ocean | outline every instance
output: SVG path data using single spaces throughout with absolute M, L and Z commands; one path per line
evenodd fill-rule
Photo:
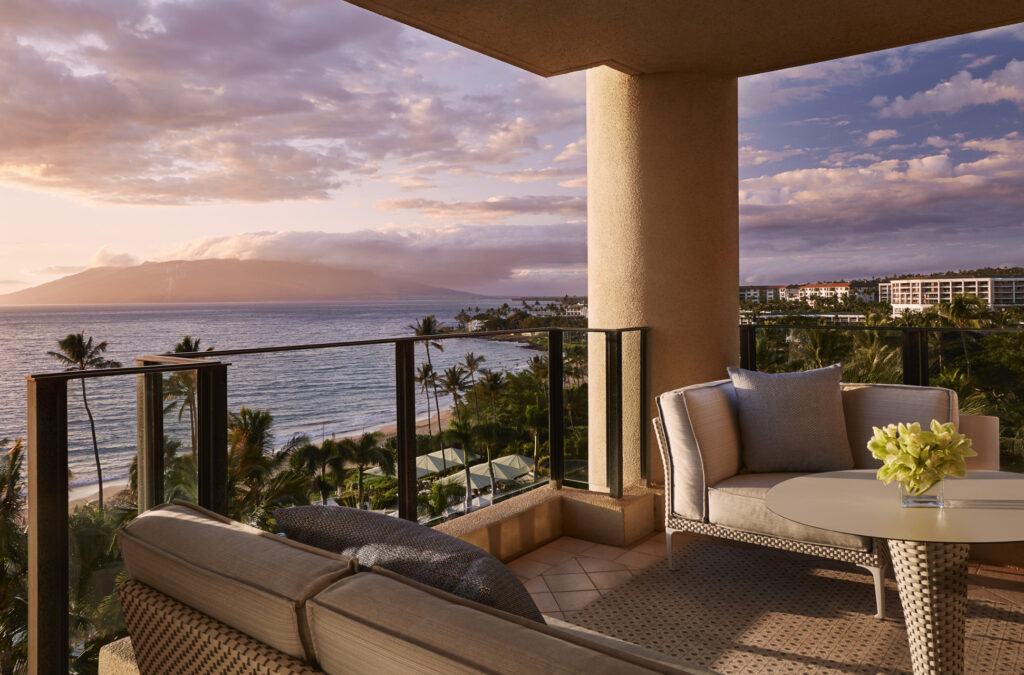
M 82 331 L 97 341 L 108 341 L 107 357 L 130 367 L 136 357 L 168 352 L 186 335 L 201 339 L 201 348 L 227 349 L 320 343 L 411 335 L 410 324 L 431 313 L 441 322 L 453 326 L 455 313 L 468 306 L 495 307 L 512 299 L 475 298 L 471 301 L 358 302 L 267 304 L 130 305 L 74 307 L 0 307 L 0 401 L 0 439 L 22 437 L 26 434 L 26 374 L 63 370 L 59 363 L 46 353 L 58 350 L 57 341 L 69 333 Z M 242 406 L 267 409 L 274 415 L 274 447 L 280 447 L 295 434 L 305 433 L 318 442 L 322 436 L 355 434 L 395 423 L 394 348 L 388 345 L 225 357 L 219 359 L 228 363 L 228 408 L 235 412 Z M 136 450 L 136 393 L 134 376 L 85 380 L 89 402 L 95 421 L 105 481 L 124 478 Z M 444 340 L 444 353 L 431 353 L 436 371 L 462 361 L 469 351 L 486 357 L 482 367 L 498 370 L 520 370 L 538 352 L 523 343 L 477 339 Z M 71 381 L 68 390 L 69 458 L 73 486 L 93 484 L 96 478 L 88 421 L 82 402 L 81 381 Z M 188 413 L 179 421 L 177 409 L 165 413 L 165 434 L 189 444 Z M 426 417 L 427 399 L 417 390 L 417 416 Z M 425 361 L 424 348 L 418 343 L 416 353 L 418 363 Z M 440 393 L 441 408 L 451 405 L 451 396 Z

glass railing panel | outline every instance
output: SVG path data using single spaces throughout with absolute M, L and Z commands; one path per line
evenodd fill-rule
M 162 501 L 168 503 L 177 499 L 198 504 L 198 465 L 196 451 L 198 444 L 198 407 L 197 372 L 193 369 L 161 373 L 162 432 L 161 447 L 163 471 Z
M 127 635 L 116 589 L 117 583 L 124 578 L 124 569 L 116 539 L 116 531 L 135 517 L 138 513 L 134 481 L 137 436 L 135 426 L 136 383 L 132 376 L 69 380 L 68 385 L 68 455 L 69 489 L 68 499 L 70 670 L 77 673 L 97 673 L 99 647 Z
M 589 482 L 588 417 L 588 381 L 589 343 L 586 332 L 566 330 L 563 335 L 564 368 L 563 394 L 565 417 L 565 467 L 564 484 L 573 487 L 586 488 Z
M 547 333 L 521 333 L 490 338 L 451 338 L 432 342 L 428 362 L 426 342 L 417 342 L 417 412 L 431 411 L 425 428 L 421 420 L 418 430 L 418 497 L 420 521 L 432 524 L 477 510 L 548 482 L 550 475 L 548 431 Z
M 843 380 L 847 382 L 902 383 L 903 377 L 902 332 L 870 327 L 846 328 L 835 326 L 766 326 L 757 326 L 756 341 L 756 362 L 758 371 L 773 373 L 801 371 L 839 363 L 843 365 Z

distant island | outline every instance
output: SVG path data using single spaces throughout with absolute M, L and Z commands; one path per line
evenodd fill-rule
M 150 262 L 128 267 L 98 267 L 33 287 L 0 296 L 0 305 L 116 304 L 239 302 L 381 301 L 431 299 L 468 299 L 481 297 L 476 294 L 386 277 L 366 270 L 347 269 L 317 264 L 260 260 L 211 259 L 190 261 Z

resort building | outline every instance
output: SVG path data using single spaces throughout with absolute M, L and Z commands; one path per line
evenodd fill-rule
M 978 278 L 930 278 L 900 279 L 878 284 L 879 301 L 888 302 L 892 305 L 893 317 L 909 312 L 922 312 L 937 304 L 950 301 L 954 297 L 960 295 L 976 295 L 981 298 L 992 308 L 1000 308 L 1024 305 L 1024 278 L 1007 278 L 982 277 Z

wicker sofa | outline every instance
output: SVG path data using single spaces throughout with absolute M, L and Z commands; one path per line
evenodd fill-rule
M 773 514 L 764 504 L 765 495 L 775 485 L 800 473 L 750 473 L 743 468 L 736 392 L 730 379 L 690 386 L 664 393 L 657 398 L 659 416 L 653 421 L 665 471 L 665 522 L 669 564 L 672 568 L 672 538 L 675 533 L 687 532 L 788 550 L 857 564 L 872 572 L 875 584 L 877 617 L 885 618 L 884 577 L 889 561 L 886 542 L 802 525 Z M 842 384 L 842 407 L 855 468 L 876 468 L 879 464 L 865 448 L 874 427 L 901 421 L 953 421 L 970 437 L 968 428 L 981 430 L 998 421 L 993 418 L 959 416 L 956 392 L 944 388 L 870 384 Z M 969 463 L 968 469 L 998 469 L 998 446 L 975 443 L 979 455 Z
M 106 646 L 100 656 L 100 672 L 109 675 L 129 673 L 397 673 L 540 672 L 563 673 L 707 673 L 659 654 L 561 622 L 554 626 L 457 597 L 380 568 L 364 570 L 355 559 L 263 532 L 186 503 L 176 502 L 142 514 L 118 535 L 130 580 L 120 586 L 120 596 L 130 638 Z

